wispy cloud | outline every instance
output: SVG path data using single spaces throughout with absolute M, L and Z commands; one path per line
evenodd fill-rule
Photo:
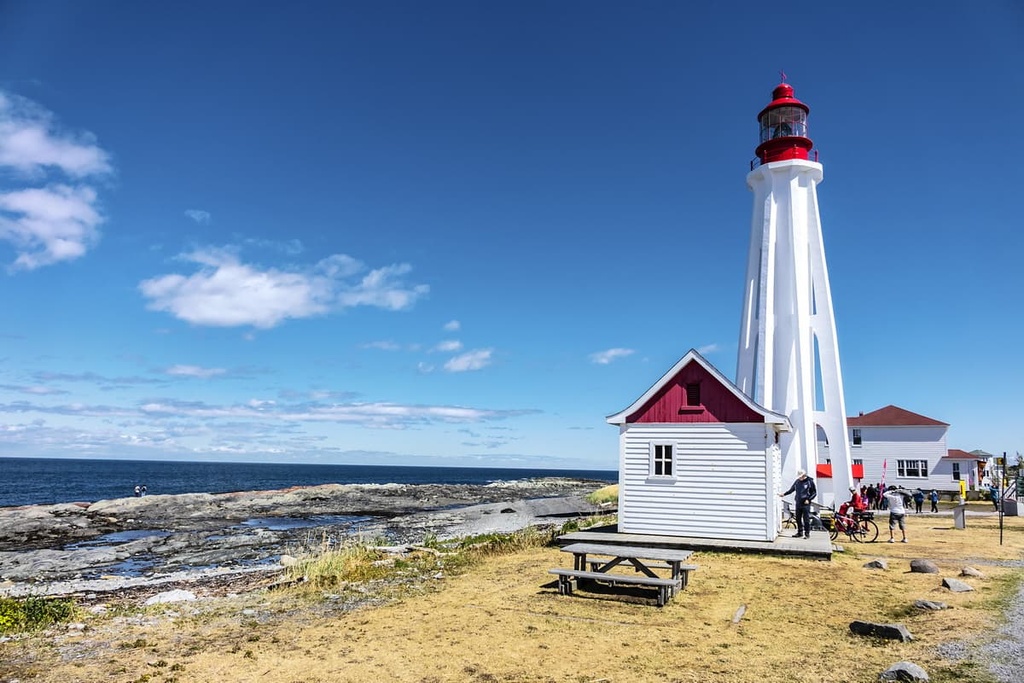
M 393 341 L 387 340 L 379 340 L 362 344 L 362 348 L 389 351 L 398 351 L 402 349 L 401 345 Z
M 27 386 L 19 385 L 0 385 L 0 389 L 13 392 L 34 395 L 57 395 L 70 393 L 68 391 L 46 386 L 36 385 Z
M 461 341 L 457 340 L 446 340 L 437 344 L 433 349 L 435 352 L 456 352 L 462 349 L 463 345 Z
M 176 274 L 163 275 L 141 282 L 139 288 L 151 310 L 163 311 L 192 324 L 217 327 L 248 326 L 265 329 L 275 327 L 285 320 L 313 317 L 356 306 L 371 306 L 395 311 L 409 308 L 430 291 L 427 285 L 407 284 L 403 277 L 412 271 L 408 264 L 392 265 L 370 271 L 359 279 L 354 277 L 367 270 L 364 264 L 346 255 L 333 255 L 306 269 L 287 269 L 268 268 L 242 263 L 235 249 L 228 248 L 206 248 L 182 255 L 181 260 L 198 265 L 198 270 L 188 275 Z
M 187 377 L 205 379 L 226 374 L 226 370 L 222 368 L 207 368 L 191 365 L 175 365 L 166 369 L 166 374 L 171 376 L 180 377 Z
M 461 325 L 460 321 L 456 320 L 451 320 L 444 325 L 443 328 L 446 331 L 453 332 L 461 330 Z
M 184 215 L 200 225 L 206 225 L 210 223 L 212 218 L 210 212 L 204 210 L 194 209 L 189 209 L 184 212 Z
M 304 251 L 304 247 L 301 241 L 297 239 L 293 239 L 282 241 L 257 238 L 246 238 L 242 241 L 246 246 L 250 246 L 277 251 L 292 256 L 298 255 Z
M 606 365 L 618 359 L 632 355 L 635 351 L 631 349 L 619 348 L 613 348 L 607 350 L 593 353 L 589 355 L 590 360 L 596 364 Z
M 720 345 L 716 343 L 712 343 L 699 347 L 696 349 L 699 354 L 704 355 L 710 354 L 716 352 L 720 349 Z
M 114 172 L 108 154 L 96 144 L 94 136 L 87 133 L 74 134 L 59 129 L 52 113 L 27 99 L 0 91 L 0 169 L 13 170 L 13 179 L 0 194 L 0 240 L 9 242 L 17 254 L 11 270 L 30 270 L 60 262 L 74 260 L 85 254 L 99 239 L 98 227 L 104 220 L 99 208 L 98 195 L 93 182 Z
M 464 353 L 449 360 L 444 365 L 444 369 L 449 372 L 462 372 L 479 370 L 491 364 L 493 349 L 479 349 Z

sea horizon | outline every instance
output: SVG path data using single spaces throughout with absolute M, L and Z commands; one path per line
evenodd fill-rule
M 268 490 L 333 483 L 344 484 L 466 484 L 483 485 L 495 482 L 543 477 L 566 477 L 612 483 L 617 480 L 617 471 L 597 469 L 457 466 L 281 463 L 199 460 L 139 460 L 109 458 L 2 456 L 0 460 L 0 507 L 85 502 L 134 496 L 136 486 L 145 487 L 148 494 L 217 493 L 253 490 Z

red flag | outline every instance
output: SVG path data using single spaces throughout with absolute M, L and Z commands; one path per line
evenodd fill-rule
M 887 459 L 883 460 L 883 465 L 881 479 L 881 485 L 884 490 L 885 484 L 885 479 L 887 467 Z

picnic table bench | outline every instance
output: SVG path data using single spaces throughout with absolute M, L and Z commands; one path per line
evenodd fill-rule
M 689 572 L 698 569 L 695 565 L 683 563 L 693 554 L 690 550 L 588 543 L 574 543 L 563 547 L 560 551 L 572 553 L 574 557 L 574 569 L 550 569 L 549 573 L 557 575 L 559 594 L 572 595 L 573 581 L 587 580 L 615 585 L 636 585 L 656 588 L 658 592 L 657 603 L 660 608 L 680 590 L 686 589 Z M 624 574 L 609 571 L 624 564 L 632 565 L 635 574 Z M 653 569 L 669 569 L 669 577 L 661 577 Z M 597 559 L 591 556 L 599 556 L 607 559 Z

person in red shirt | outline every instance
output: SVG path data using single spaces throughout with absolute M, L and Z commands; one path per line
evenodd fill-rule
M 844 503 L 840 508 L 839 513 L 845 515 L 848 513 L 860 512 L 866 510 L 868 506 L 865 500 L 856 487 L 851 486 L 849 490 L 851 497 L 849 501 Z

